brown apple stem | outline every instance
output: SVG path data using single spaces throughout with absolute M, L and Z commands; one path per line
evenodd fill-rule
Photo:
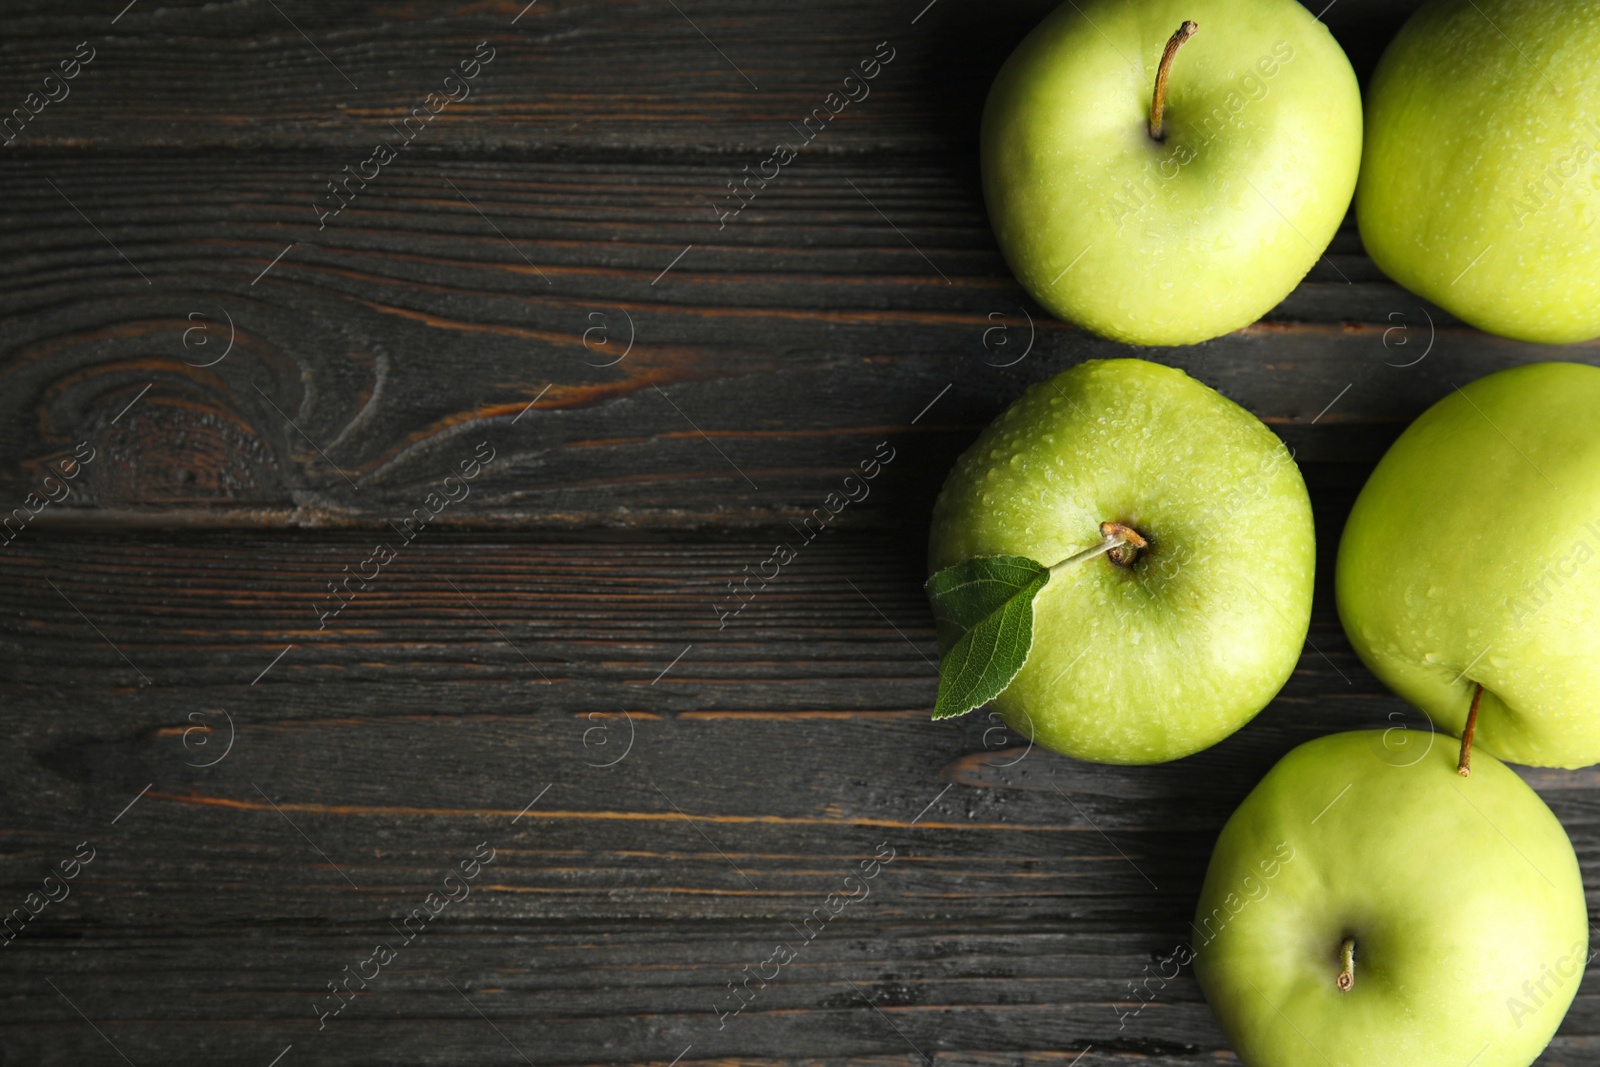
M 1117 522 L 1103 522 L 1100 527 L 1103 537 L 1116 538 L 1117 542 L 1107 554 L 1107 558 L 1113 563 L 1122 567 L 1130 566 L 1138 557 L 1140 551 L 1148 546 L 1148 542 L 1138 531 Z
M 1186 19 L 1167 41 L 1158 67 L 1152 99 L 1148 128 L 1150 137 L 1157 142 L 1164 141 L 1163 117 L 1167 82 L 1172 64 L 1178 49 L 1197 31 L 1197 23 Z
M 1340 956 L 1342 968 L 1336 979 L 1337 988 L 1342 992 L 1347 992 L 1353 987 L 1354 979 L 1354 957 L 1355 941 L 1353 937 L 1346 937 L 1343 941 L 1340 948 Z
M 1483 689 L 1481 683 L 1475 685 L 1474 692 L 1462 736 L 1457 771 L 1464 778 L 1470 776 L 1470 758 L 1478 711 Z
M 1052 575 L 1065 568 L 1127 546 L 1131 547 L 1135 554 L 1140 549 L 1147 547 L 1148 541 L 1133 528 L 1114 522 L 1101 522 L 1100 529 L 1102 539 L 1100 543 L 1072 555 L 1051 566 L 1049 570 Z M 1115 561 L 1123 565 L 1133 562 L 1131 558 L 1118 559 L 1114 556 Z

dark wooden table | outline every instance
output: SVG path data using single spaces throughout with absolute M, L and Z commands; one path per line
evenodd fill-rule
M 1248 728 L 1201 756 L 1145 770 L 1086 765 L 1028 747 L 982 715 L 933 724 L 935 636 L 919 586 L 929 504 L 951 459 L 1029 382 L 1119 348 L 1048 319 L 1007 275 L 983 214 L 973 151 L 980 105 L 994 69 L 1052 0 L 760 3 L 749 0 L 509 0 L 432 4 L 24 2 L 6 5 L 3 109 L 56 95 L 0 146 L 0 494 L 21 511 L 0 551 L 2 908 L 28 918 L 0 949 L 4 1064 L 766 1064 L 1191 1065 L 1234 1062 L 1191 976 L 1145 982 L 1183 939 L 1213 838 L 1235 804 L 1287 748 L 1331 730 L 1421 723 L 1354 659 L 1331 606 L 1331 551 L 1365 473 L 1407 421 L 1458 384 L 1504 366 L 1551 357 L 1600 362 L 1595 345 L 1552 351 L 1477 334 L 1383 279 L 1348 223 L 1310 277 L 1261 324 L 1199 347 L 1136 353 L 1181 367 L 1252 409 L 1296 448 L 1313 493 L 1323 553 L 1310 646 L 1281 696 Z M 879 479 L 734 617 L 729 590 L 883 442 L 894 454 Z M 733 217 L 727 190 L 874 53 L 891 54 L 864 100 L 849 105 Z M 1565 824 L 1594 885 L 1600 776 L 1590 772 L 1528 774 Z M 1324 15 L 1364 76 L 1411 5 L 1340 0 Z M 1600 1009 L 1589 981 L 1542 1064 L 1600 1064 Z M 71 483 L 45 482 L 52 462 L 88 458 Z M 885 854 L 863 900 L 847 875 Z M 78 57 L 71 82 L 44 78 Z

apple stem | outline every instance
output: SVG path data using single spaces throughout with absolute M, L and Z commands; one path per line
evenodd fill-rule
M 1100 543 L 1072 555 L 1052 565 L 1049 569 L 1052 576 L 1062 569 L 1107 553 L 1125 544 L 1132 546 L 1135 550 L 1147 547 L 1148 541 L 1135 530 L 1122 524 L 1114 522 L 1101 522 L 1100 527 L 1102 538 Z
M 1478 683 L 1475 688 L 1462 736 L 1457 771 L 1459 775 L 1465 778 L 1470 776 L 1470 757 L 1479 705 L 1483 692 L 1482 684 Z
M 1197 23 L 1186 19 L 1167 41 L 1157 70 L 1150 112 L 1148 131 L 1151 138 L 1158 142 L 1164 141 L 1163 116 L 1166 93 L 1166 86 L 1171 66 L 1178 50 L 1197 30 Z
M 1346 937 L 1343 941 L 1340 948 L 1340 956 L 1342 968 L 1336 980 L 1337 987 L 1342 992 L 1347 992 L 1353 987 L 1354 979 L 1354 959 L 1355 941 L 1353 937 Z

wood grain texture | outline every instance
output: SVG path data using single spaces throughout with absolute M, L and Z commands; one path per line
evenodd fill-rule
M 69 1063 L 110 1051 L 41 978 L 47 975 L 136 1062 L 193 1062 L 245 1053 L 265 1061 L 289 1043 L 311 1062 L 520 1063 L 479 1015 L 481 1009 L 538 1063 L 668 1062 L 692 1043 L 691 1062 L 901 1062 L 914 1046 L 948 1063 L 1059 1062 L 1093 1044 L 1083 1063 L 1195 1064 L 1229 1058 L 1187 970 L 1140 1013 L 1127 984 L 1183 940 L 1214 835 L 1257 778 L 1292 745 L 1338 729 L 1409 727 L 1404 743 L 1427 743 L 1420 721 L 1362 669 L 1342 637 L 1324 581 L 1303 661 L 1278 699 L 1235 737 L 1193 758 L 1150 769 L 1088 765 L 1039 750 L 982 716 L 931 723 L 933 630 L 900 534 L 823 536 L 726 629 L 707 606 L 729 574 L 768 551 L 764 541 L 559 543 L 452 536 L 415 544 L 322 632 L 313 625 L 319 585 L 368 546 L 358 535 L 192 535 L 163 541 L 53 536 L 7 559 L 0 650 L 12 742 L 1 759 L 0 884 L 15 904 L 83 839 L 98 849 L 75 888 L 4 949 L 13 1009 L 0 1031 L 8 1062 Z M 451 907 L 323 1031 L 311 1003 L 410 914 L 481 841 L 497 853 L 470 896 Z M 718 1025 L 743 966 L 757 964 L 882 842 L 896 850 L 867 897 L 828 925 L 751 1009 Z M 1529 773 L 1574 838 L 1587 880 L 1595 882 L 1599 777 L 1592 772 Z M 1585 992 L 1543 1064 L 1589 1062 L 1600 1014 Z M 1348 493 L 1319 494 L 1319 525 L 1342 524 Z M 905 1034 L 865 1007 L 851 981 Z
M 0 143 L 0 723 L 0 918 L 16 914 L 83 841 L 96 851 L 70 889 L 0 944 L 0 1064 L 651 1064 L 655 1067 L 1183 1067 L 1235 1063 L 1187 968 L 1141 1009 L 1132 987 L 1184 940 L 1214 835 L 1261 774 L 1291 746 L 1337 729 L 1392 729 L 1391 745 L 1430 744 L 1423 722 L 1362 669 L 1340 631 L 1328 585 L 1339 528 L 1370 466 L 1407 421 L 1467 379 L 1554 353 L 1477 334 L 1383 279 L 1348 222 L 1312 273 L 1261 324 L 1192 349 L 1131 350 L 1050 321 L 1010 278 L 986 224 L 972 145 L 993 71 L 1053 0 L 759 3 L 752 0 L 563 0 L 313 5 L 300 0 L 62 5 L 29 0 L 6 7 L 1 120 L 85 41 L 95 54 L 60 99 Z M 949 463 L 1025 386 L 1085 359 L 1131 354 L 1179 366 L 1262 416 L 1296 451 L 1312 491 L 1322 558 L 1310 642 L 1285 690 L 1250 726 L 1208 752 L 1164 767 L 1117 769 L 1052 756 L 982 715 L 933 724 L 935 638 L 919 584 L 928 510 Z M 849 107 L 737 217 L 719 224 L 728 182 L 759 161 L 883 40 L 895 50 L 864 101 Z M 729 590 L 882 443 L 895 452 L 871 489 L 725 626 Z M 333 217 L 326 182 L 367 158 L 484 41 L 495 51 L 465 99 L 443 108 Z M 736 1016 L 733 989 L 882 847 L 895 859 Z M 1600 874 L 1600 773 L 1526 772 L 1569 831 L 1590 886 Z M 1321 13 L 1363 77 L 1414 3 L 1341 0 Z M 1541 1066 L 1600 1064 L 1600 1004 L 1587 983 Z M 482 843 L 494 861 L 412 941 L 401 926 Z M 326 1025 L 330 988 L 382 942 L 400 945 L 393 960 Z M 460 501 L 444 479 L 492 451 Z M 1558 356 L 1600 362 L 1591 344 Z
M 312 162 L 119 159 L 76 173 L 62 160 L 6 163 L 0 177 L 14 193 L 0 226 L 11 255 L 1 268 L 0 491 L 18 508 L 56 460 L 81 444 L 98 451 L 70 498 L 39 511 L 38 526 L 140 522 L 379 527 L 416 507 L 483 441 L 500 457 L 438 526 L 559 529 L 752 527 L 799 520 L 884 439 L 933 482 L 978 430 L 1030 383 L 1087 358 L 1139 355 L 1179 366 L 1249 408 L 1285 437 L 1303 462 L 1372 463 L 1405 424 L 1457 384 L 1514 363 L 1551 358 L 1549 348 L 1492 339 L 1456 324 L 1378 275 L 1348 227 L 1309 278 L 1263 323 L 1201 346 L 1144 351 L 1101 341 L 1050 319 L 1011 282 L 993 244 L 972 178 L 930 161 L 814 162 L 720 233 L 704 201 L 727 164 L 600 165 L 410 161 L 317 231 Z M 905 503 L 880 496 L 852 513 L 849 522 L 880 521 Z M 1563 348 L 1563 358 L 1596 360 L 1600 348 Z
M 860 105 L 847 107 L 816 146 L 828 153 L 905 150 L 968 153 L 992 74 L 1017 42 L 1055 5 L 1051 0 L 1002 0 L 996 3 L 914 0 L 867 4 L 828 0 L 786 5 L 749 0 L 691 0 L 673 5 L 639 0 L 477 0 L 440 3 L 316 4 L 303 0 L 246 0 L 227 4 L 138 2 L 119 16 L 126 0 L 66 11 L 43 0 L 9 3 L 0 59 L 13 74 L 3 108 L 15 107 L 84 42 L 96 51 L 59 103 L 46 104 L 3 151 L 16 154 L 53 147 L 197 151 L 210 147 L 260 150 L 307 146 L 322 148 L 333 169 L 358 160 L 426 99 L 485 40 L 496 52 L 464 100 L 446 107 L 417 144 L 473 152 L 533 152 L 770 150 L 884 40 L 896 53 Z M 1340 0 L 1323 14 L 1359 72 L 1366 72 L 1416 1 Z

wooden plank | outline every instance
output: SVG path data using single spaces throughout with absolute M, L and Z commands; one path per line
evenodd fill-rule
M 414 162 L 319 233 L 311 207 L 311 162 L 117 158 L 71 172 L 62 160 L 7 163 L 0 177 L 15 192 L 0 232 L 12 254 L 0 281 L 0 493 L 43 525 L 140 522 L 380 527 L 421 505 L 481 442 L 498 455 L 463 502 L 437 510 L 437 527 L 767 527 L 801 519 L 883 440 L 915 471 L 921 507 L 958 451 L 1027 384 L 1086 358 L 1138 355 L 1178 365 L 1257 412 L 1309 462 L 1371 463 L 1405 423 L 1457 384 L 1512 363 L 1551 358 L 1596 359 L 1596 345 L 1550 348 L 1498 340 L 1464 329 L 1380 277 L 1348 228 L 1323 263 L 1265 323 L 1199 347 L 1147 350 L 1105 343 L 1050 319 L 1020 293 L 998 258 L 976 193 L 947 163 L 818 161 L 722 233 L 702 201 L 724 167 L 700 162 L 653 166 Z M 48 465 L 80 448 L 96 455 L 65 501 L 40 508 Z M 907 504 L 885 493 L 852 512 L 849 522 L 881 521 Z
M 403 950 L 346 1008 L 319 1031 L 314 1006 L 327 981 L 360 964 L 384 937 L 397 940 L 380 922 L 324 931 L 204 923 L 137 934 L 89 930 L 69 945 L 13 947 L 26 967 L 51 967 L 52 981 L 136 1063 L 241 1062 L 265 1065 L 291 1043 L 287 1062 L 504 1065 L 522 1063 L 511 1043 L 537 1064 L 614 1062 L 765 1065 L 836 1064 L 918 1067 L 929 1062 L 1038 1067 L 1181 1067 L 1234 1062 L 1189 972 L 1149 987 L 1158 999 L 1139 1010 L 1128 983 L 1151 973 L 1176 944 L 1148 933 L 1070 925 L 1067 921 L 996 922 L 979 929 L 949 921 L 892 922 L 876 916 L 869 899 L 805 945 L 765 988 L 752 980 L 753 1001 L 741 1015 L 717 1016 L 735 1001 L 727 986 L 768 959 L 781 939 L 800 940 L 781 921 L 612 925 L 446 920 Z M 0 1037 L 22 1062 L 41 1064 L 121 1063 L 103 1041 L 45 982 L 31 975 L 19 987 Z M 1541 1066 L 1593 1062 L 1597 1008 L 1594 994 L 1581 994 Z M 110 990 L 104 974 L 113 967 L 145 979 Z
M 1153 952 L 1171 952 L 1139 935 L 1114 931 L 1068 933 L 1052 924 L 999 924 L 978 932 L 947 922 L 892 923 L 873 917 L 869 900 L 806 943 L 766 988 L 752 980 L 753 1003 L 738 1015 L 717 1016 L 738 1002 L 727 986 L 770 957 L 779 941 L 802 941 L 781 922 L 631 924 L 619 938 L 617 927 L 582 924 L 445 922 L 402 950 L 353 1002 L 319 1032 L 315 1009 L 317 988 L 372 954 L 374 941 L 398 939 L 381 924 L 351 926 L 336 934 L 208 924 L 194 933 L 88 934 L 71 946 L 24 949 L 21 962 L 54 967 L 53 981 L 136 1063 L 218 1060 L 265 1064 L 288 1044 L 301 1062 L 519 1064 L 512 1042 L 535 1063 L 586 1063 L 602 1047 L 611 1061 L 707 1063 L 924 1063 L 919 1053 L 978 1064 L 997 1054 L 1064 1066 L 1090 1044 L 1082 1065 L 1128 1064 L 1139 1053 L 1160 1064 L 1196 1064 L 1217 1054 L 1223 1042 L 1187 975 L 1120 1032 L 1117 1002 L 1131 999 L 1125 983 L 1103 974 L 1139 975 Z M 34 1064 L 115 1061 L 110 1049 L 45 983 L 34 978 L 17 999 L 35 1022 L 0 1028 L 9 1046 Z M 91 960 L 139 974 L 147 979 L 109 996 Z M 805 1048 L 803 1056 L 756 1051 Z
M 14 906 L 83 840 L 97 850 L 67 899 L 51 905 L 6 948 L 13 977 L 0 1043 L 10 1062 L 97 1062 L 112 1052 L 43 979 L 47 976 L 135 1062 L 267 1061 L 289 1043 L 313 1062 L 518 1063 L 478 1010 L 539 1062 L 667 1062 L 693 1044 L 684 1062 L 896 1062 L 915 1053 L 849 986 L 853 982 L 924 1052 L 962 1062 L 1063 1064 L 1089 1044 L 1088 1064 L 1215 1062 L 1226 1050 L 1187 971 L 1140 1012 L 1127 986 L 1183 939 L 1213 838 L 1237 801 L 1289 746 L 1334 730 L 1420 724 L 1354 660 L 1322 586 L 1307 652 L 1284 692 L 1252 725 L 1204 754 L 1153 769 L 1087 765 L 1035 749 L 980 716 L 932 724 L 934 636 L 902 535 L 822 537 L 742 615 L 720 631 L 707 600 L 765 541 L 570 543 L 454 537 L 418 542 L 322 632 L 311 625 L 319 585 L 367 547 L 359 535 L 191 535 L 167 540 L 49 536 L 6 558 L 0 650 L 10 743 L 1 758 L 0 884 Z M 321 1031 L 311 1004 L 483 842 L 496 853 L 468 897 L 448 906 L 375 986 Z M 718 1029 L 717 999 L 883 843 L 896 850 L 868 895 L 817 936 L 764 999 Z M 1600 774 L 1538 772 L 1529 776 L 1573 835 L 1588 884 L 1597 882 Z M 1593 994 L 1581 997 L 1546 1063 L 1584 1062 L 1600 1021 Z M 1319 524 L 1339 525 L 1349 494 L 1319 494 Z
M 192 157 L 211 147 L 266 149 L 317 146 L 330 170 L 361 163 L 378 141 L 397 141 L 396 126 L 421 106 L 437 110 L 411 141 L 413 149 L 560 153 L 629 150 L 761 152 L 746 161 L 754 166 L 816 108 L 854 72 L 886 42 L 891 59 L 807 148 L 819 152 L 968 150 L 993 73 L 1018 41 L 1056 4 L 1051 0 L 979 4 L 918 0 L 876 6 L 830 0 L 778 6 L 749 0 L 695 0 L 675 5 L 614 0 L 569 5 L 561 0 L 317 5 L 300 0 L 220 9 L 208 4 L 109 4 L 76 12 L 33 0 L 8 6 L 7 34 L 0 55 L 11 76 L 0 116 L 19 108 L 27 122 L 6 132 L 12 154 L 52 148 L 179 148 Z M 1416 1 L 1345 0 L 1333 5 L 1315 4 L 1363 74 Z M 494 56 L 466 85 L 444 81 L 477 54 Z M 94 57 L 63 84 L 58 73 L 76 54 Z M 444 104 L 430 93 L 454 93 L 459 102 Z
M 1393 727 L 1405 708 L 1358 666 L 1323 598 L 1301 666 L 1273 707 L 1228 743 L 1179 764 L 1133 770 L 1092 765 L 1035 752 L 979 715 L 941 726 L 924 721 L 935 690 L 932 629 L 898 538 L 825 538 L 723 631 L 709 605 L 721 577 L 767 549 L 763 543 L 679 546 L 422 543 L 321 633 L 312 624 L 317 582 L 364 548 L 356 539 L 188 538 L 176 543 L 77 540 L 7 563 L 13 605 L 4 617 L 7 705 L 23 710 L 5 764 L 12 839 L 33 849 L 103 826 L 139 795 L 117 832 L 135 840 L 121 884 L 168 883 L 174 867 L 204 876 L 140 905 L 151 922 L 175 921 L 201 892 L 218 918 L 256 914 L 255 891 L 286 870 L 294 906 L 356 918 L 372 896 L 405 901 L 428 889 L 438 834 L 504 826 L 543 857 L 676 832 L 677 844 L 616 902 L 624 915 L 747 915 L 795 900 L 783 879 L 871 847 L 889 830 L 950 842 L 984 842 L 1043 866 L 1112 855 L 1088 824 L 1161 844 L 1135 850 L 1155 881 L 1198 878 L 1212 833 L 1263 771 L 1292 745 L 1336 729 Z M 1539 772 L 1531 777 L 1576 833 L 1591 832 L 1588 796 L 1600 774 Z M 756 892 L 680 820 L 684 811 L 709 821 L 729 854 L 760 856 L 769 888 Z M 586 881 L 533 883 L 547 914 L 607 914 Z M 961 868 L 963 908 L 1001 897 L 1007 871 Z M 1081 884 L 1090 895 L 1126 891 L 1137 870 L 1114 864 Z M 701 883 L 673 881 L 686 846 Z M 1057 788 L 1089 797 L 1082 812 L 1064 809 Z M 303 818 L 324 855 L 307 848 L 290 821 Z M 218 730 L 210 749 L 186 729 L 206 722 Z M 686 899 L 696 885 L 725 889 L 726 899 Z M 915 816 L 949 784 L 954 791 L 918 823 Z M 349 893 L 329 858 L 365 889 Z

